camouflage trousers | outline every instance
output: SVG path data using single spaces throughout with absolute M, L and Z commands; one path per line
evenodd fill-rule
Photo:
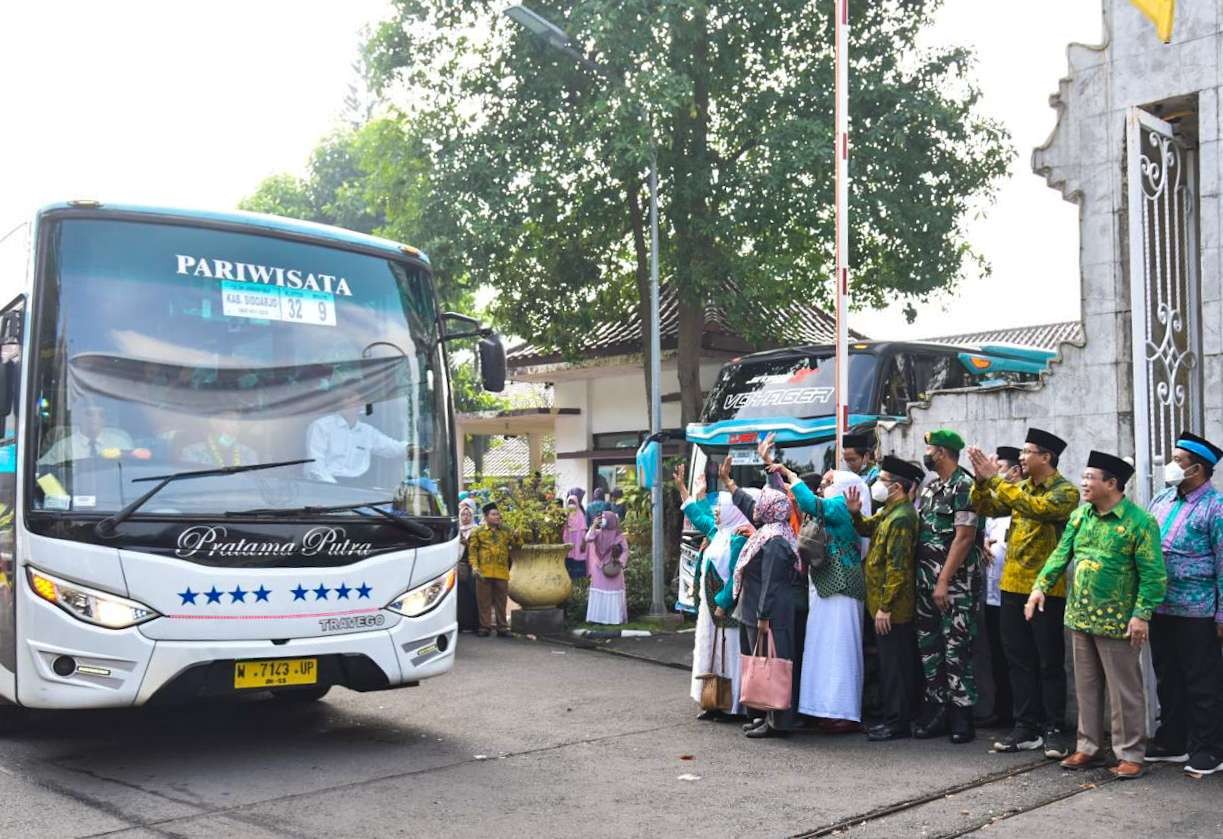
M 961 707 L 971 707 L 976 703 L 977 694 L 973 670 L 973 641 L 976 631 L 975 598 L 972 583 L 974 571 L 961 565 L 949 584 L 950 607 L 945 613 L 935 604 L 933 593 L 946 557 L 943 553 L 921 548 L 917 564 L 915 625 L 924 681 L 925 702 L 930 706 L 951 703 Z

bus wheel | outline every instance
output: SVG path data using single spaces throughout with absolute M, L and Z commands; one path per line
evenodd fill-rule
M 308 703 L 320 700 L 331 690 L 331 684 L 304 688 L 285 688 L 272 691 L 273 696 L 277 701 L 293 703 Z

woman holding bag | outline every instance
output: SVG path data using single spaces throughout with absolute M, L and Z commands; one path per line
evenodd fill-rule
M 587 561 L 587 570 L 591 580 L 588 597 L 586 622 L 613 625 L 627 623 L 627 605 L 623 570 L 627 563 L 629 551 L 626 539 L 619 526 L 619 518 L 615 513 L 605 510 L 596 517 L 585 537 L 588 546 Z
M 740 678 L 739 657 L 739 623 L 729 614 L 734 606 L 732 595 L 733 571 L 743 546 L 754 529 L 727 493 L 716 493 L 714 507 L 701 503 L 705 495 L 704 475 L 696 475 L 693 495 L 689 495 L 685 480 L 685 466 L 680 464 L 673 475 L 682 503 L 681 510 L 693 525 L 709 541 L 698 559 L 696 584 L 697 618 L 694 640 L 691 697 L 706 708 L 697 718 L 703 720 L 723 720 L 743 713 L 739 699 Z M 708 683 L 711 678 L 723 680 L 722 685 L 729 688 L 730 703 L 727 707 L 710 708 L 702 695 L 707 697 L 711 689 Z
M 799 632 L 804 628 L 796 626 L 797 607 L 793 592 L 798 572 L 797 538 L 791 523 L 792 506 L 786 493 L 772 488 L 762 489 L 757 500 L 738 487 L 731 474 L 731 459 L 728 455 L 719 469 L 719 476 L 724 486 L 731 491 L 733 502 L 758 527 L 742 549 L 733 572 L 733 595 L 737 601 L 736 614 L 742 625 L 741 651 L 745 657 L 780 659 L 782 667 L 773 667 L 772 672 L 779 674 L 801 668 Z M 786 734 L 797 727 L 797 679 L 790 673 L 788 706 L 762 714 L 749 714 L 754 720 L 746 732 L 749 738 L 764 738 Z M 753 681 L 746 672 L 742 678 L 742 691 L 746 698 Z

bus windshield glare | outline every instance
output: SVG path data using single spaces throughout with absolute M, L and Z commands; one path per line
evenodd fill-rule
M 787 356 L 775 359 L 753 359 L 724 367 L 707 398 L 701 421 L 709 423 L 732 419 L 790 417 L 809 418 L 835 414 L 835 361 L 832 355 L 806 356 Z M 871 353 L 855 353 L 850 356 L 849 385 L 849 408 L 851 412 L 865 412 L 870 403 L 878 357 Z
M 156 485 L 144 479 L 182 472 L 298 460 L 308 463 L 172 482 L 141 508 L 140 514 L 209 518 L 232 512 L 341 507 L 398 498 L 402 509 L 418 515 L 444 515 L 454 492 L 449 450 L 446 370 L 429 274 L 416 264 L 310 243 L 199 226 L 99 219 L 66 219 L 50 226 L 44 252 L 43 295 L 38 308 L 32 411 L 28 412 L 35 462 L 30 507 L 36 511 L 112 514 Z M 361 516 L 360 510 L 338 510 L 336 516 Z

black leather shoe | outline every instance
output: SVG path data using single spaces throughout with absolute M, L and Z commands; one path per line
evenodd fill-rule
M 873 742 L 880 742 L 910 738 L 912 735 L 908 726 L 899 726 L 894 728 L 886 725 L 881 725 L 873 728 L 868 732 L 867 737 L 868 741 Z
M 772 728 L 766 724 L 745 732 L 745 737 L 752 739 L 764 739 L 778 737 L 786 737 L 790 732 Z
M 767 721 L 766 718 L 751 718 L 747 723 L 743 724 L 742 728 L 744 732 L 748 732 L 760 727 L 765 726 Z
M 913 727 L 913 736 L 919 739 L 931 739 L 943 736 L 948 733 L 948 716 L 946 707 L 942 706 Z
M 950 721 L 950 742 L 957 744 L 966 744 L 972 742 L 975 738 L 975 728 L 972 715 L 972 709 L 968 707 L 961 707 L 957 706 L 952 708 L 949 715 Z

